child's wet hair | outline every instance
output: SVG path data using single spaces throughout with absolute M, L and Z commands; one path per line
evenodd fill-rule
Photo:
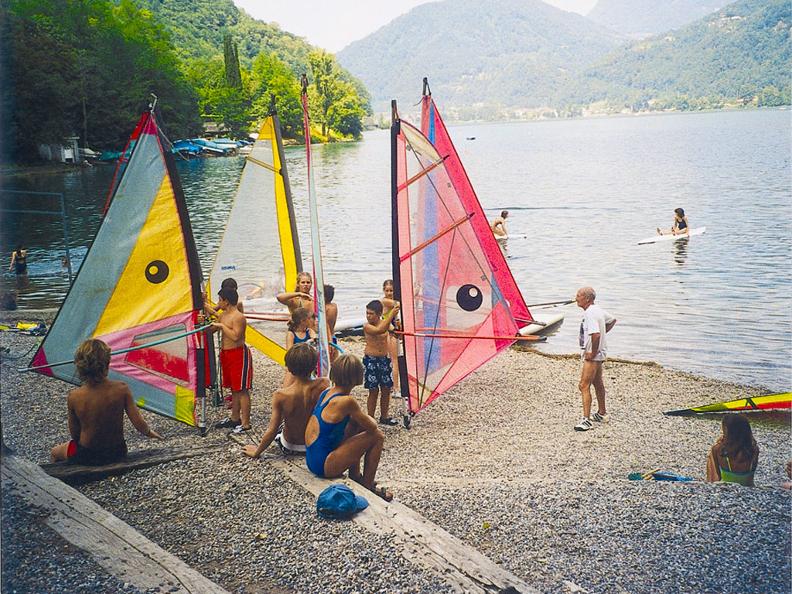
M 222 287 L 218 292 L 219 298 L 224 299 L 230 304 L 236 306 L 238 302 L 238 295 L 237 290 L 229 287 Z
M 387 286 L 394 286 L 394 283 L 392 279 L 387 279 L 383 282 L 383 286 L 382 284 L 383 291 Z
M 289 372 L 298 377 L 306 379 L 310 377 L 311 373 L 316 369 L 318 361 L 318 353 L 314 347 L 305 343 L 300 343 L 292 346 L 285 354 L 285 363 Z
M 684 217 L 685 215 L 684 209 L 682 208 L 677 208 L 673 211 L 680 217 Z
M 111 352 L 110 347 L 102 341 L 97 339 L 88 339 L 81 344 L 77 349 L 75 353 L 75 365 L 78 375 L 82 381 L 88 384 L 96 385 L 100 383 L 106 378 L 108 374 Z
M 233 278 L 229 277 L 229 278 L 224 279 L 221 284 L 221 288 L 230 288 L 236 290 L 238 290 L 238 286 L 237 281 Z
M 325 284 L 324 287 L 324 292 L 325 304 L 330 303 L 333 301 L 335 289 L 333 285 Z
M 346 353 L 337 357 L 332 364 L 330 371 L 330 380 L 337 386 L 352 387 L 357 386 L 363 383 L 364 375 L 364 368 L 362 363 L 358 357 L 350 353 Z
M 302 325 L 303 322 L 313 316 L 313 311 L 303 307 L 298 307 L 293 311 L 290 319 L 287 325 L 289 330 L 293 332 Z
M 378 300 L 372 300 L 366 305 L 366 309 L 374 312 L 377 316 L 381 316 L 383 312 L 383 307 L 382 303 Z

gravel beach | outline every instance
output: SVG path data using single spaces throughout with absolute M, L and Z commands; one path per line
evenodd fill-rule
M 579 360 L 509 349 L 414 418 L 411 430 L 386 427 L 386 443 L 378 477 L 401 501 L 542 591 L 633 592 L 790 592 L 790 493 L 779 488 L 790 453 L 789 415 L 753 419 L 752 426 L 761 450 L 755 488 L 703 483 L 706 453 L 720 433 L 720 419 L 665 417 L 661 411 L 759 393 L 752 389 L 643 364 L 608 362 L 604 368 L 611 421 L 583 434 L 571 430 L 580 417 Z M 247 460 L 221 430 L 200 438 L 194 429 L 144 412 L 152 427 L 167 437 L 165 444 L 144 439 L 127 423 L 129 449 L 214 443 L 229 444 L 211 455 L 165 464 L 79 487 L 81 492 L 214 581 L 233 592 L 451 592 L 441 577 L 404 560 L 395 541 L 350 522 L 334 522 L 317 519 L 314 498 L 268 463 L 274 448 L 260 461 Z M 5 444 L 37 463 L 47 462 L 50 446 L 67 438 L 65 395 L 70 386 L 59 381 L 17 371 L 31 356 L 14 360 L 36 344 L 36 338 L 4 332 L 2 338 L 2 427 Z M 19 525 L 37 527 L 42 510 L 23 511 L 13 493 L 3 493 L 3 592 L 136 592 L 102 574 L 89 560 L 61 570 L 63 545 L 38 548 L 35 559 Z M 255 354 L 253 420 L 258 439 L 269 417 L 269 393 L 280 384 L 282 369 Z M 688 484 L 626 480 L 629 472 L 667 468 L 698 479 Z M 349 338 L 343 347 L 362 354 L 362 342 Z M 37 579 L 18 569 L 42 566 Z M 212 409 L 210 421 L 221 419 L 225 412 Z M 402 400 L 393 400 L 394 413 L 401 413 Z M 366 394 L 361 387 L 355 393 L 364 404 Z

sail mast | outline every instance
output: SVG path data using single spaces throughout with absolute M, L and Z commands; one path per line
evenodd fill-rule
M 398 303 L 402 302 L 399 239 L 398 196 L 398 141 L 400 126 L 396 100 L 392 100 L 391 104 L 392 110 L 391 141 L 391 208 L 392 262 L 392 274 L 394 289 L 394 298 Z M 399 374 L 400 391 L 403 398 L 409 399 L 409 385 L 405 358 L 404 337 L 403 335 L 399 337 L 400 346 L 396 372 Z
M 329 339 L 325 308 L 324 285 L 319 227 L 318 210 L 312 161 L 310 123 L 307 89 L 308 84 L 307 77 L 304 73 L 301 78 L 302 88 L 301 98 L 303 111 L 303 121 L 306 151 L 306 165 L 307 169 L 310 217 L 312 248 L 312 256 L 314 283 L 314 296 L 315 312 L 318 324 L 319 350 L 319 376 L 324 377 L 329 376 Z

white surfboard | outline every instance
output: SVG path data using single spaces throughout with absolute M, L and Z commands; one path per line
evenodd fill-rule
M 530 324 L 520 329 L 519 334 L 524 336 L 541 333 L 545 332 L 553 328 L 562 322 L 564 318 L 564 314 L 559 312 L 554 313 L 532 312 L 532 316 L 537 322 L 541 322 L 541 324 Z
M 700 235 L 706 233 L 706 227 L 692 228 L 688 234 L 682 234 L 672 235 L 674 234 L 655 235 L 649 238 L 639 241 L 637 245 L 641 245 L 655 243 L 663 241 L 674 241 L 686 238 L 692 236 Z

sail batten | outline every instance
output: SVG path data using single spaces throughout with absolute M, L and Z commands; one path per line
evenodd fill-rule
M 427 94 L 422 101 L 422 120 L 420 129 L 400 119 L 395 108 L 391 134 L 392 166 L 393 271 L 396 297 L 401 303 L 403 355 L 399 356 L 399 372 L 402 379 L 402 394 L 407 398 L 410 413 L 418 412 L 515 341 L 520 325 L 516 318 L 528 320 L 532 318 L 493 235 L 482 209 L 431 97 Z

